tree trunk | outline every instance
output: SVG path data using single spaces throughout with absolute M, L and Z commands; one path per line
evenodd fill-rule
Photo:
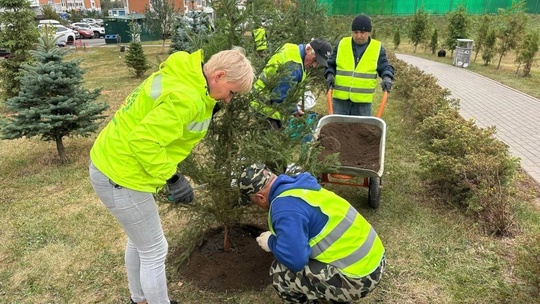
M 530 72 L 532 67 L 532 62 L 526 62 L 524 67 L 523 70 L 523 77 L 528 77 L 530 76 Z
M 65 148 L 63 144 L 62 137 L 63 136 L 57 136 L 56 139 L 56 145 L 61 164 L 66 164 L 68 161 L 65 151 Z
M 224 244 L 223 246 L 224 252 L 230 252 L 231 248 L 230 231 L 230 226 L 226 224 L 224 226 Z

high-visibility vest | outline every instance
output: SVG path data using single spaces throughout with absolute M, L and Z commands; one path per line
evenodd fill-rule
M 285 191 L 276 197 L 276 199 L 288 196 L 298 197 L 310 205 L 321 210 L 321 212 L 328 216 L 328 221 L 320 233 L 309 240 L 309 244 L 312 250 L 310 258 L 337 267 L 344 274 L 351 277 L 361 277 L 371 274 L 379 265 L 385 251 L 382 242 L 372 226 L 358 212 L 351 204 L 331 191 L 321 188 L 320 190 L 294 189 Z M 268 220 L 270 231 L 275 234 L 273 229 L 270 210 Z
M 375 90 L 377 84 L 377 73 L 376 69 L 381 47 L 381 42 L 372 38 L 359 62 L 355 68 L 355 60 L 352 48 L 352 37 L 345 37 L 340 41 L 336 58 L 336 71 L 335 84 L 333 90 L 333 97 L 338 99 L 361 103 L 372 103 Z
M 254 88 L 260 93 L 266 86 L 264 81 L 272 75 L 276 75 L 279 68 L 286 67 L 287 62 L 292 62 L 300 64 L 303 72 L 301 81 L 303 81 L 306 77 L 303 61 L 300 53 L 298 45 L 287 43 L 279 50 L 279 52 L 272 56 L 266 65 L 261 75 L 255 83 Z M 250 102 L 251 107 L 260 113 L 266 116 L 277 120 L 281 120 L 281 114 L 274 108 L 257 100 Z
M 258 29 L 254 29 L 253 33 L 255 45 L 257 51 L 263 51 L 267 49 L 267 45 L 266 32 L 264 28 L 256 28 Z
M 114 182 L 124 187 L 144 192 L 157 192 L 177 170 L 177 165 L 189 155 L 196 144 L 200 142 L 207 133 L 216 101 L 207 93 L 207 82 L 202 69 L 203 50 L 192 53 L 180 52 L 173 53 L 160 65 L 160 69 L 149 77 L 131 93 L 106 127 L 100 132 L 90 152 L 91 160 L 97 168 Z

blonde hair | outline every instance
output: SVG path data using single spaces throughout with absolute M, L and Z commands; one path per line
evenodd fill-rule
M 240 94 L 245 94 L 251 91 L 255 77 L 255 71 L 249 59 L 245 55 L 244 49 L 240 47 L 235 47 L 231 50 L 227 50 L 221 51 L 213 55 L 204 66 L 204 73 L 208 75 L 216 71 L 221 70 L 225 71 L 226 77 L 228 82 L 237 83 L 240 85 Z

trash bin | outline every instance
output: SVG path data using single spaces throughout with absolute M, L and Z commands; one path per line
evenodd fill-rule
M 105 35 L 105 43 L 108 44 L 113 44 L 120 43 L 120 35 L 118 34 L 109 34 Z
M 470 39 L 457 39 L 457 43 L 453 62 L 453 65 L 458 67 L 467 68 L 469 65 L 473 47 L 474 41 Z

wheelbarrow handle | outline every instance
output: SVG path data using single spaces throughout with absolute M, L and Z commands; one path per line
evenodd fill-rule
M 384 90 L 382 100 L 376 117 L 381 118 L 388 98 L 388 92 Z M 329 114 L 333 114 L 332 92 L 333 90 L 334 89 L 330 88 L 327 93 L 327 101 Z
M 388 92 L 386 91 L 384 91 L 381 103 L 379 107 L 378 113 L 376 117 L 381 118 L 382 116 L 383 111 L 386 105 L 386 104 L 388 97 Z
M 327 101 L 329 114 L 333 114 L 333 105 L 332 94 L 333 90 L 334 89 L 330 88 L 327 93 Z

